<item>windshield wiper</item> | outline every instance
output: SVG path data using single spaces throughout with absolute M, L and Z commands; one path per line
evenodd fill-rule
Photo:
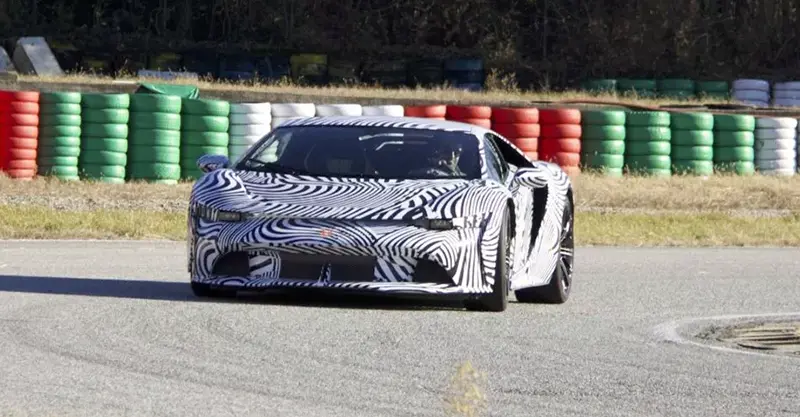
M 245 158 L 242 162 L 246 164 L 249 168 L 264 171 L 283 173 L 299 175 L 321 175 L 305 170 L 291 167 L 275 163 L 276 162 L 266 162 L 253 158 Z

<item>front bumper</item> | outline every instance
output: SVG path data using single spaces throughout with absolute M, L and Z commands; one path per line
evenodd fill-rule
M 470 294 L 491 292 L 491 288 L 484 279 L 485 261 L 482 256 L 484 222 L 475 227 L 466 227 L 443 231 L 429 230 L 393 221 L 339 221 L 292 219 L 253 219 L 240 222 L 215 222 L 191 216 L 188 235 L 189 268 L 191 281 L 210 285 L 246 289 L 289 288 L 318 288 L 415 294 Z

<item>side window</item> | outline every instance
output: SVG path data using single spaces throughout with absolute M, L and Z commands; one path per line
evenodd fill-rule
M 485 156 L 487 164 L 487 168 L 490 175 L 500 181 L 504 180 L 504 174 L 502 170 L 502 166 L 495 148 L 488 136 L 484 136 L 483 140 Z
M 494 141 L 500 139 L 494 137 L 490 134 L 486 134 L 485 139 L 485 145 L 487 152 L 487 160 L 490 156 L 491 153 L 492 163 L 496 165 L 496 169 L 500 177 L 503 181 L 505 179 L 509 169 L 502 157 L 502 155 L 499 149 Z

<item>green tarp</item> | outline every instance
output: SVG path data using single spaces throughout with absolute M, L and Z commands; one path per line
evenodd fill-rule
M 181 98 L 195 99 L 199 97 L 199 88 L 195 86 L 191 85 L 161 84 L 139 83 L 139 88 L 134 92 L 137 94 L 160 94 L 178 96 L 183 97 Z

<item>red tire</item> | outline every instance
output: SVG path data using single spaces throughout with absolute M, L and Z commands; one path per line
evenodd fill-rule
M 528 124 L 536 124 L 540 123 L 539 110 L 536 108 L 500 107 L 492 108 L 492 119 L 494 123 L 501 124 L 521 123 Z
M 581 124 L 581 113 L 579 109 L 556 108 L 551 109 L 539 109 L 539 124 Z
M 413 117 L 432 118 L 444 120 L 446 115 L 447 109 L 447 105 L 428 105 L 424 106 L 404 106 L 404 115 L 407 117 Z
M 492 130 L 509 139 L 509 140 L 522 137 L 531 138 L 537 138 L 541 136 L 541 127 L 539 124 L 531 123 L 493 123 Z
M 492 108 L 488 106 L 470 106 L 448 105 L 446 109 L 446 118 L 449 120 L 481 119 L 491 119 L 492 113 Z
M 578 124 L 548 124 L 550 125 L 543 124 L 541 127 L 541 133 L 540 137 L 545 138 L 580 138 L 582 135 L 582 127 Z

